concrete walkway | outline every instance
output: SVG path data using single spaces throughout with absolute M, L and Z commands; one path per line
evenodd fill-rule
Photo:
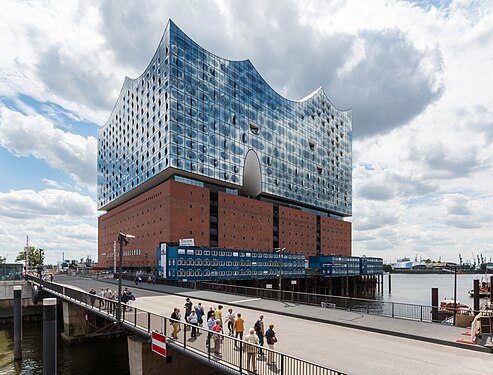
M 234 295 L 210 291 L 198 290 L 158 284 L 154 285 L 143 282 L 137 286 L 133 281 L 124 280 L 122 285 L 132 288 L 187 297 L 198 300 L 204 300 L 219 304 L 233 306 L 271 313 L 275 313 L 313 321 L 394 336 L 438 344 L 491 353 L 493 351 L 487 346 L 457 343 L 456 339 L 469 337 L 460 334 L 468 329 L 442 324 L 416 321 L 404 319 L 362 314 L 341 309 L 323 308 L 318 306 L 297 304 L 256 298 L 249 296 Z M 113 284 L 117 284 L 116 279 L 96 279 L 99 281 Z

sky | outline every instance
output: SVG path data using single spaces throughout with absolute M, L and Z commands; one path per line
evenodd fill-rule
M 386 263 L 405 257 L 450 261 L 469 260 L 481 253 L 488 261 L 493 255 L 493 1 L 398 1 L 386 0 L 348 1 L 234 0 L 122 1 L 48 1 L 0 0 L 0 253 L 11 263 L 27 243 L 44 249 L 47 262 L 91 256 L 97 260 L 97 222 L 96 181 L 97 129 L 107 121 L 125 77 L 139 77 L 153 56 L 169 18 L 201 46 L 222 57 L 234 60 L 250 59 L 269 84 L 286 98 L 299 100 L 321 86 L 335 107 L 353 110 L 353 217 L 353 255 L 382 257 Z

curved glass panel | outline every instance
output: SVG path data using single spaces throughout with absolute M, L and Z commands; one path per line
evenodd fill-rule
M 250 149 L 255 151 L 261 163 L 261 193 L 268 196 L 286 198 L 304 206 L 313 207 L 343 216 L 350 216 L 352 209 L 352 112 L 335 109 L 321 88 L 299 101 L 291 101 L 278 94 L 263 79 L 249 60 L 231 61 L 217 56 L 200 47 L 170 20 L 155 54 L 141 76 L 135 79 L 125 79 L 119 97 L 107 122 L 98 132 L 98 207 L 102 210 L 151 179 L 157 183 L 165 178 L 169 168 L 195 174 L 197 179 L 211 177 L 231 188 L 244 186 L 243 175 L 245 156 Z

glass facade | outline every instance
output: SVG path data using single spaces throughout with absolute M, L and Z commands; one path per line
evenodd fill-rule
M 330 102 L 321 87 L 304 100 L 292 101 L 277 94 L 259 74 L 249 60 L 233 61 L 218 57 L 198 46 L 170 20 L 156 53 L 144 73 L 137 79 L 126 79 L 110 118 L 98 133 L 98 208 L 104 210 L 124 201 L 134 189 L 164 180 L 170 174 L 183 174 L 198 180 L 203 179 L 235 189 L 244 186 L 245 156 L 252 149 L 259 159 L 261 195 L 282 199 L 343 216 L 350 216 L 352 208 L 352 112 L 338 110 Z

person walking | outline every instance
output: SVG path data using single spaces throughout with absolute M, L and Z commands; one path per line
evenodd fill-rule
M 226 322 L 227 323 L 228 331 L 229 336 L 233 336 L 234 332 L 233 328 L 235 319 L 235 314 L 233 313 L 233 309 L 229 308 L 231 309 L 228 309 L 228 314 L 226 314 L 226 318 L 224 322 Z
M 98 297 L 100 297 L 99 304 L 100 304 L 100 308 L 103 309 L 104 307 L 104 290 L 102 287 L 99 293 L 98 292 Z
M 185 321 L 188 321 L 188 316 L 191 314 L 192 310 L 193 304 L 190 299 L 190 298 L 187 297 L 186 300 L 186 302 L 184 306 L 185 310 L 185 317 L 184 315 Z M 185 328 L 186 330 L 186 327 Z
M 271 351 L 268 352 L 267 364 L 270 365 L 275 365 L 274 356 L 273 349 L 274 351 L 274 344 L 277 343 L 277 338 L 275 333 L 273 329 L 275 324 L 271 323 L 269 324 L 269 328 L 266 332 L 265 335 L 268 346 Z
M 244 321 L 242 317 L 241 313 L 238 313 L 236 318 L 234 322 L 233 329 L 235 333 L 235 337 L 237 340 L 239 336 L 240 340 L 244 339 L 243 338 L 244 326 Z M 235 341 L 235 345 L 236 347 L 238 342 L 236 339 Z
M 215 311 L 214 307 L 211 306 L 208 311 L 207 314 L 207 321 L 209 320 L 212 315 L 215 319 L 214 313 L 215 315 Z
M 251 344 L 259 345 L 259 341 L 258 336 L 254 328 L 250 328 L 249 333 L 245 338 L 246 345 L 247 361 L 247 371 L 250 371 L 250 366 L 253 373 L 257 373 L 256 362 L 256 356 L 258 349 L 257 347 Z
M 121 296 L 121 301 L 123 305 L 122 306 L 122 311 L 125 312 L 127 308 L 127 304 L 129 300 L 128 290 L 126 287 Z
M 216 320 L 219 320 L 221 328 L 221 333 L 225 332 L 223 330 L 222 312 L 223 305 L 218 305 L 217 309 L 214 312 L 214 316 Z
M 213 330 L 214 334 L 213 335 L 215 347 L 214 345 L 214 354 L 219 356 L 220 354 L 221 356 L 221 345 L 222 339 L 220 335 L 222 331 L 222 329 L 221 320 L 217 319 L 214 326 L 213 325 Z
M 90 296 L 91 294 L 90 299 L 91 307 L 94 307 L 95 299 L 97 297 L 95 297 L 97 293 L 95 289 L 94 288 L 90 288 L 92 289 L 89 292 Z
M 196 311 L 194 310 L 192 310 L 190 315 L 189 315 L 187 319 L 188 321 L 192 326 L 191 333 L 191 337 L 196 337 L 197 335 L 198 317 L 197 319 Z
M 209 331 L 207 336 L 206 345 L 207 346 L 209 346 L 211 341 L 211 339 L 213 336 L 213 328 L 216 322 L 213 315 L 211 315 L 208 320 L 207 323 L 207 327 Z
M 108 287 L 103 292 L 103 298 L 106 300 L 110 299 L 111 292 Z M 107 310 L 109 310 L 111 303 L 105 301 L 105 305 Z
M 178 339 L 179 322 L 178 322 L 180 319 L 180 309 L 178 308 L 174 308 L 174 310 L 172 314 L 171 315 L 171 319 L 174 319 L 170 322 L 173 327 L 172 338 L 177 339 Z
M 194 307 L 194 310 L 196 314 L 197 318 L 197 322 L 198 322 L 197 326 L 200 327 L 202 326 L 203 320 L 203 312 L 200 308 L 200 302 L 198 305 Z M 197 334 L 199 332 L 198 328 L 197 330 Z
M 199 301 L 197 308 L 200 312 L 199 326 L 202 327 L 205 314 L 205 311 L 203 307 Z M 198 315 L 199 315 L 198 311 L 197 314 Z
M 127 303 L 129 307 L 129 311 L 132 311 L 132 304 L 134 300 L 135 302 L 135 297 L 132 293 L 131 291 L 127 290 Z
M 262 315 L 260 315 L 258 320 L 256 321 L 254 325 L 254 329 L 258 337 L 260 346 L 263 346 L 264 342 L 264 325 L 263 320 L 264 316 Z M 259 352 L 260 355 L 263 355 L 262 349 L 260 349 Z

